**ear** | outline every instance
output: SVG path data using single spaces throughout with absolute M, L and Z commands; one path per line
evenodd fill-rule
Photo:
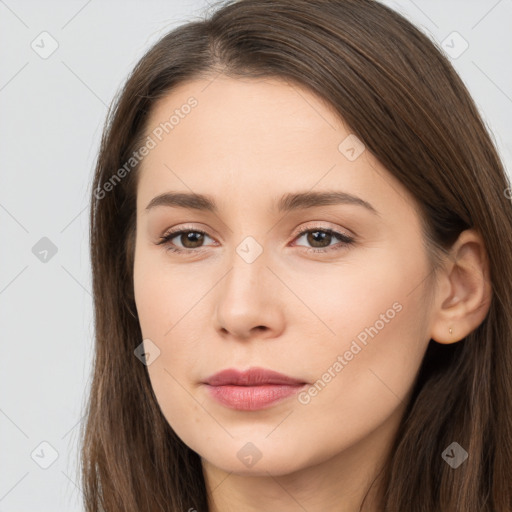
M 469 229 L 462 232 L 452 247 L 446 262 L 438 272 L 437 284 L 433 306 L 431 311 L 430 336 L 434 341 L 444 344 L 454 343 L 462 339 L 478 327 L 484 320 L 489 310 L 492 294 L 488 257 L 483 239 L 476 230 Z

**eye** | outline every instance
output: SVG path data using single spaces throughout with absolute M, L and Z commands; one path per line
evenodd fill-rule
M 167 250 L 174 252 L 185 252 L 189 251 L 198 252 L 202 249 L 201 245 L 206 237 L 210 238 L 205 231 L 195 229 L 182 229 L 178 230 L 172 231 L 161 237 L 157 245 L 168 245 Z M 170 241 L 177 237 L 183 247 L 177 247 Z
M 355 239 L 343 233 L 327 228 L 317 227 L 301 231 L 296 238 L 299 239 L 305 236 L 307 242 L 313 246 L 312 248 L 306 247 L 307 251 L 310 252 L 324 253 L 329 251 L 340 250 L 353 243 Z M 332 246 L 331 242 L 336 239 L 340 242 Z
M 305 236 L 307 242 L 314 247 L 305 247 L 306 252 L 323 253 L 336 250 L 340 250 L 353 243 L 355 239 L 343 233 L 324 227 L 314 227 L 298 233 L 294 240 L 299 239 Z M 182 229 L 171 231 L 161 237 L 157 245 L 166 245 L 168 251 L 179 253 L 198 253 L 205 249 L 203 245 L 206 237 L 211 238 L 206 232 L 196 229 L 190 229 L 182 228 Z M 171 241 L 176 238 L 181 242 L 181 248 Z M 338 240 L 338 244 L 331 245 L 331 242 Z M 300 244 L 299 247 L 304 247 Z

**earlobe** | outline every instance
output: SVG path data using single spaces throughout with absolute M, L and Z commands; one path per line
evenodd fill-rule
M 486 317 L 489 309 L 492 295 L 492 288 L 490 279 L 489 264 L 484 242 L 480 234 L 474 228 L 462 232 L 450 251 L 448 258 L 443 268 L 439 270 L 438 285 L 431 315 L 431 339 L 443 344 L 450 344 L 461 340 L 478 327 Z

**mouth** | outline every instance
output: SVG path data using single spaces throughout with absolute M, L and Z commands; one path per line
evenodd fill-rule
M 261 368 L 251 368 L 245 371 L 240 371 L 233 369 L 224 370 L 211 376 L 203 382 L 211 397 L 223 405 L 232 409 L 249 411 L 264 409 L 296 394 L 308 384 L 304 381 L 299 380 L 274 371 Z

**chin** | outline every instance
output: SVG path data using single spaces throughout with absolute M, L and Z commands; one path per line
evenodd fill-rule
M 299 448 L 292 446 L 284 446 L 279 443 L 273 444 L 268 441 L 251 443 L 247 441 L 237 441 L 232 439 L 223 444 L 219 443 L 213 451 L 213 446 L 201 447 L 197 451 L 202 459 L 206 459 L 208 463 L 226 472 L 247 476 L 266 476 L 271 475 L 278 476 L 292 473 L 308 466 L 308 461 L 299 456 L 304 454 L 299 453 Z

